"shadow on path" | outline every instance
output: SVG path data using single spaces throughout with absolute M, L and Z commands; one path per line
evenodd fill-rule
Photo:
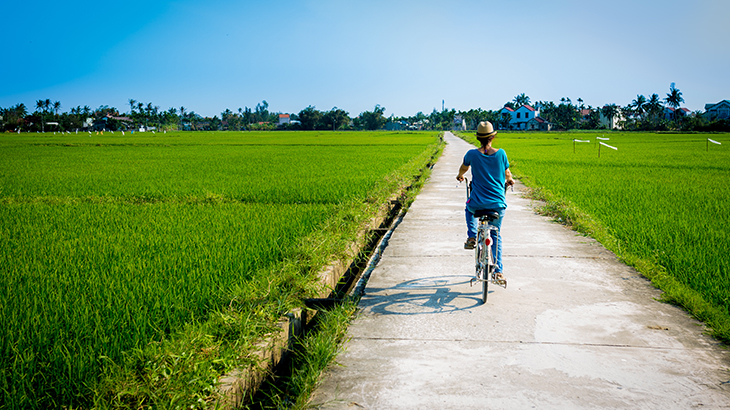
M 471 275 L 446 275 L 421 278 L 403 282 L 389 288 L 379 288 L 369 287 L 366 294 L 360 302 L 360 307 L 375 314 L 390 315 L 421 315 L 451 313 L 472 309 L 481 306 L 481 287 L 468 287 L 472 291 L 464 292 L 463 288 L 469 286 Z

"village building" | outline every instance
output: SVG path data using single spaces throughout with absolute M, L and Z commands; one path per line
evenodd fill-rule
M 464 118 L 460 115 L 455 115 L 452 126 L 452 130 L 457 131 L 466 131 L 466 123 Z
M 511 125 L 514 113 L 514 109 L 511 108 L 507 106 L 505 106 L 499 111 L 500 117 L 501 118 L 505 118 L 503 117 L 509 116 L 510 120 L 509 124 Z M 506 130 L 507 129 L 511 129 L 511 126 L 507 126 Z
M 624 116 L 621 114 L 620 110 L 612 117 L 608 117 L 604 115 L 604 113 L 602 109 L 599 110 L 599 121 L 600 125 L 607 129 L 611 130 L 615 129 L 619 130 L 623 128 L 621 125 L 625 120 Z M 609 105 L 604 105 L 604 108 L 608 106 Z
M 543 131 L 552 131 L 552 124 L 546 120 L 540 117 L 534 117 L 528 121 L 526 125 L 528 130 Z
M 278 117 L 278 126 L 280 126 L 290 124 L 291 120 L 290 119 L 290 114 L 279 114 Z
M 505 106 L 500 111 L 500 115 L 510 115 L 509 130 L 536 130 L 549 131 L 551 128 L 551 124 L 543 118 L 539 117 L 539 113 L 530 105 L 525 104 L 515 109 Z
M 388 120 L 385 125 L 385 129 L 388 131 L 400 131 L 405 129 L 409 126 L 408 125 L 405 121 L 398 121 Z
M 705 104 L 705 110 L 704 117 L 710 121 L 719 120 L 726 120 L 730 119 L 730 100 L 724 100 L 717 103 L 711 104 Z
M 684 107 L 675 109 L 671 107 L 664 107 L 663 114 L 665 119 L 670 121 L 674 120 L 679 117 L 684 117 L 690 114 L 690 110 Z

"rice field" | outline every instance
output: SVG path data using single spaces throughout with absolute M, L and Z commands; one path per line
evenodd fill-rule
M 572 133 L 501 133 L 494 143 L 507 151 L 513 169 L 528 186 L 539 189 L 544 197 L 568 210 L 579 217 L 572 221 L 577 228 L 595 236 L 626 261 L 644 269 L 644 273 L 667 292 L 667 300 L 682 305 L 714 328 L 715 336 L 730 342 L 730 234 L 730 134 L 675 134 L 602 132 Z M 601 146 L 599 159 L 599 141 L 618 149 Z M 708 142 L 708 137 L 722 145 Z M 574 139 L 591 141 L 574 143 Z M 710 308 L 700 306 L 706 302 Z M 608 138 L 602 141 L 595 137 Z
M 129 353 L 166 340 L 233 307 L 252 326 L 236 330 L 239 344 L 265 332 L 266 324 L 306 296 L 311 276 L 369 217 L 369 212 L 418 174 L 438 148 L 436 133 L 316 133 L 296 132 L 232 133 L 105 134 L 101 135 L 10 134 L 0 136 L 0 408 L 54 408 L 89 405 L 108 363 L 122 363 Z M 228 341 L 215 339 L 218 346 Z

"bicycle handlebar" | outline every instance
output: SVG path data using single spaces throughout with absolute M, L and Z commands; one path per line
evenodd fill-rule
M 468 200 L 470 196 L 471 187 L 471 184 L 468 178 L 464 177 L 464 182 L 466 182 L 466 194 Z M 511 186 L 506 182 L 505 183 L 504 188 L 504 192 L 506 195 L 508 188 Z M 513 184 L 512 186 L 512 190 L 514 191 Z

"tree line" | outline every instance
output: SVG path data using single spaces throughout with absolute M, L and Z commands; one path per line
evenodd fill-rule
M 585 105 L 582 99 L 578 97 L 576 105 L 569 97 L 563 97 L 558 105 L 551 101 L 538 101 L 531 105 L 539 112 L 541 117 L 552 124 L 555 129 L 603 129 L 607 127 L 600 121 L 601 115 L 611 123 L 616 122 L 619 129 L 631 131 L 730 131 L 730 121 L 722 119 L 709 118 L 700 111 L 686 112 L 679 108 L 684 101 L 681 91 L 672 84 L 670 91 L 663 100 L 656 92 L 648 98 L 640 94 L 625 106 L 614 104 L 607 104 L 602 107 L 593 107 L 589 105 Z M 525 104 L 530 105 L 530 98 L 523 93 L 504 105 L 513 109 Z M 667 112 L 666 107 L 671 107 L 672 111 Z M 503 118 L 501 125 L 505 126 Z
M 226 108 L 220 116 L 204 117 L 183 106 L 164 110 L 150 102 L 145 103 L 132 99 L 128 99 L 129 111 L 123 114 L 117 108 L 104 105 L 92 110 L 89 106 L 72 107 L 69 112 L 61 112 L 61 102 L 46 99 L 37 101 L 32 112 L 22 103 L 6 108 L 0 108 L 0 129 L 7 132 L 64 131 L 87 129 L 123 130 L 144 128 L 150 130 L 277 130 L 378 130 L 387 126 L 392 129 L 444 130 L 454 128 L 463 121 L 467 129 L 475 129 L 479 121 L 489 121 L 501 129 L 508 129 L 512 118 L 503 108 L 496 110 L 471 109 L 467 111 L 436 109 L 426 116 L 422 111 L 408 117 L 385 116 L 385 108 L 377 104 L 372 111 L 365 111 L 354 117 L 344 110 L 334 106 L 330 111 L 321 111 L 310 105 L 297 113 L 289 113 L 289 121 L 279 122 L 279 112 L 271 112 L 265 99 L 254 108 L 238 108 L 236 112 Z M 625 130 L 730 131 L 730 121 L 707 118 L 698 111 L 687 114 L 678 108 L 684 100 L 681 91 L 673 86 L 663 100 L 656 92 L 648 98 L 641 94 L 625 106 L 610 104 L 599 107 L 586 106 L 580 97 L 575 104 L 569 97 L 563 97 L 558 104 L 552 101 L 537 101 L 532 105 L 529 97 L 523 93 L 503 105 L 513 109 L 529 104 L 539 112 L 540 117 L 552 124 L 553 129 L 600 129 L 605 127 L 599 118 L 618 119 L 618 126 Z M 666 114 L 665 106 L 672 107 L 677 114 L 668 119 Z

